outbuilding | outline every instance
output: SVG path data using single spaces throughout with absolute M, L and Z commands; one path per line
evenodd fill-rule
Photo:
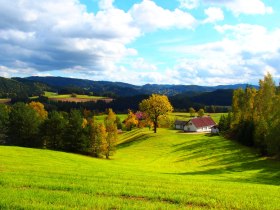
M 175 129 L 179 130 L 183 130 L 185 125 L 189 122 L 188 121 L 184 121 L 176 120 L 174 123 Z

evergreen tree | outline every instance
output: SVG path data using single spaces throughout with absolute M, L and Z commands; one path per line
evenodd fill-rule
M 46 147 L 50 149 L 59 150 L 63 149 L 63 137 L 64 139 L 65 130 L 67 125 L 67 121 L 62 114 L 56 111 L 54 111 L 50 113 L 49 116 L 44 122 L 41 127 L 41 135 L 43 139 L 45 142 Z
M 9 126 L 8 135 L 9 139 L 8 143 L 12 145 L 22 146 L 29 147 L 41 147 L 43 146 L 43 142 L 41 138 L 39 138 L 39 128 L 41 121 L 41 120 L 35 111 L 24 103 L 17 103 L 15 104 L 14 104 L 11 110 L 9 118 Z
M 64 136 L 64 148 L 66 151 L 83 153 L 86 152 L 87 148 L 89 147 L 89 143 L 85 135 L 85 131 L 83 127 L 84 119 L 81 114 L 80 111 L 76 110 L 71 110 L 69 117 L 68 122 Z
M 5 144 L 6 142 L 7 133 L 8 129 L 9 119 L 9 110 L 7 106 L 3 104 L 0 104 L 0 144 Z

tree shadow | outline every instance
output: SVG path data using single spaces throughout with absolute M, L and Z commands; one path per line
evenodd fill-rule
M 174 145 L 173 144 L 174 149 L 171 153 L 178 153 L 179 158 L 174 162 L 181 162 L 193 160 L 198 160 L 206 163 L 201 165 L 198 171 L 178 173 L 174 174 L 181 175 L 211 175 L 247 172 L 252 172 L 251 174 L 243 178 L 236 178 L 230 179 L 231 181 L 246 182 L 258 183 L 274 185 L 280 185 L 280 161 L 268 159 L 268 158 L 259 157 L 257 153 L 252 149 L 226 139 L 221 139 L 220 137 L 212 138 L 206 137 L 205 136 L 198 139 Z
M 150 137 L 149 136 L 148 134 L 139 133 L 134 136 L 124 141 L 117 145 L 117 149 L 121 149 L 124 148 L 137 144 L 141 143 L 141 142 L 146 140 Z

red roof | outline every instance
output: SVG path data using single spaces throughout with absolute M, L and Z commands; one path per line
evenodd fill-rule
M 198 128 L 203 127 L 216 125 L 216 124 L 212 118 L 210 117 L 196 117 L 198 118 L 194 118 L 189 121 L 191 122 Z

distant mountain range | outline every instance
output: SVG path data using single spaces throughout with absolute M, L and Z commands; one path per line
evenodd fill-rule
M 44 83 L 50 86 L 58 88 L 65 87 L 77 87 L 82 88 L 88 91 L 91 91 L 100 95 L 108 93 L 111 93 L 118 96 L 129 96 L 142 95 L 144 94 L 149 95 L 154 93 L 159 94 L 164 94 L 168 96 L 173 96 L 178 94 L 187 93 L 188 96 L 196 95 L 199 93 L 212 92 L 216 90 L 220 90 L 231 89 L 231 90 L 239 88 L 244 88 L 248 86 L 248 84 L 223 85 L 215 86 L 209 86 L 187 85 L 166 85 L 148 84 L 141 86 L 132 85 L 127 83 L 118 82 L 98 81 L 60 77 L 32 77 L 28 77 L 24 79 Z M 256 85 L 252 87 L 258 88 Z
M 140 86 L 120 82 L 98 81 L 60 77 L 44 77 L 32 76 L 34 77 L 20 78 L 13 78 L 9 79 L 0 77 L 0 98 L 24 98 L 31 96 L 42 95 L 44 91 L 50 91 L 57 92 L 61 94 L 70 93 L 85 94 L 89 94 L 105 96 L 116 98 L 122 98 L 122 100 L 127 101 L 124 98 L 135 98 L 140 99 L 154 93 L 159 94 L 164 94 L 169 96 L 171 102 L 179 109 L 184 109 L 189 106 L 196 104 L 204 105 L 208 106 L 212 105 L 225 106 L 231 106 L 232 100 L 233 90 L 239 88 L 245 88 L 249 85 L 245 84 L 226 85 L 214 86 L 182 85 L 164 85 L 148 84 Z M 252 87 L 258 88 L 256 85 Z

